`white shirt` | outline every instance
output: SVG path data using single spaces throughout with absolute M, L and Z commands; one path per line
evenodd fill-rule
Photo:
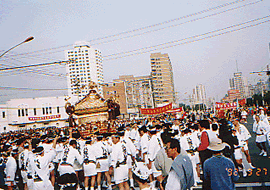
M 245 140 L 245 141 L 249 139 L 250 137 L 251 139 L 251 135 L 245 126 L 242 124 L 238 124 L 240 125 L 239 128 L 240 128 L 239 131 L 240 134 L 243 135 L 243 140 Z
M 148 138 L 148 134 L 146 132 L 141 138 L 140 145 L 142 154 L 147 153 L 149 144 Z
M 83 157 L 84 161 L 96 161 L 96 146 L 94 145 L 86 144 L 84 148 L 82 154 L 83 152 Z
M 125 144 L 126 142 L 127 154 L 134 156 L 133 157 L 137 156 L 136 155 L 136 148 L 132 141 L 128 138 L 124 138 L 123 141 Z
M 154 161 L 155 158 L 157 153 L 160 149 L 161 148 L 161 144 L 160 144 L 156 135 L 153 135 L 150 140 L 149 142 L 148 151 L 148 159 L 150 159 L 150 161 Z
M 75 161 L 75 158 L 81 165 L 83 162 L 83 157 L 79 154 L 78 150 L 74 148 L 71 146 L 66 146 L 63 151 L 62 154 L 60 164 L 69 164 L 73 166 Z
M 102 141 L 100 141 L 95 144 L 96 153 L 96 157 L 99 158 L 108 156 L 108 152 L 106 144 Z
M 196 139 L 194 135 L 190 134 L 185 134 L 184 136 L 180 138 L 180 144 L 182 149 L 183 147 L 183 150 L 187 150 L 194 149 L 199 146 L 199 142 Z
M 17 167 L 17 164 L 15 159 L 11 156 L 10 155 L 7 159 L 6 168 L 5 170 L 7 181 L 14 181 L 16 171 Z
M 176 172 L 172 169 L 171 170 L 169 173 L 166 186 L 165 189 L 166 190 L 180 190 L 181 188 L 180 180 Z
M 263 121 L 259 121 L 257 124 L 256 120 L 253 125 L 253 130 L 256 134 L 263 135 L 265 135 L 268 131 L 269 133 L 269 125 L 268 125 L 264 122 Z
M 116 167 L 117 162 L 122 162 L 127 159 L 127 154 L 125 144 L 120 141 L 118 143 L 113 145 L 112 147 L 111 162 L 111 166 Z
M 43 143 L 39 146 L 42 146 L 44 149 L 45 154 L 49 152 L 53 149 L 52 146 L 52 144 Z
M 18 164 L 19 162 L 19 168 L 22 169 L 26 170 L 27 169 L 27 165 L 29 164 L 27 164 L 29 157 L 29 152 L 26 148 L 24 151 L 19 154 L 18 162 L 19 160 Z

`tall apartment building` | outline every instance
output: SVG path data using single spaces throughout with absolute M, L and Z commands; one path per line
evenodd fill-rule
M 206 93 L 205 86 L 201 84 L 197 85 L 195 85 L 197 86 L 193 89 L 192 94 L 190 97 L 190 102 L 192 106 L 198 104 L 202 104 L 206 105 L 207 103 L 206 97 Z
M 103 75 L 103 71 L 102 56 L 100 50 L 96 49 L 97 48 L 90 47 L 89 43 L 85 42 L 76 42 L 73 49 L 67 50 L 65 52 L 65 58 L 72 61 L 66 65 L 67 80 L 68 86 L 68 93 L 70 97 L 74 97 L 74 96 L 78 97 L 78 100 L 83 98 L 84 96 L 88 94 L 89 90 L 89 84 L 91 81 L 95 82 L 98 86 L 98 93 L 102 95 L 103 94 L 102 85 L 104 81 Z
M 233 79 L 232 77 L 229 81 L 230 83 L 230 89 L 237 90 L 239 90 L 241 94 L 241 98 L 242 98 L 246 97 L 247 93 L 246 90 L 247 92 L 247 82 L 243 76 L 242 77 L 242 72 L 236 72 L 238 73 L 234 73 Z
M 154 107 L 153 98 L 151 78 L 150 76 L 141 76 L 135 77 L 132 75 L 123 75 L 118 77 L 120 78 L 112 80 L 115 82 L 124 82 L 126 95 L 126 106 L 129 113 L 133 113 L 137 112 L 139 108 L 152 108 Z
M 107 99 L 111 97 L 113 97 L 119 102 L 120 106 L 120 110 L 121 114 L 125 115 L 128 114 L 138 114 L 139 112 L 139 108 L 152 108 L 154 107 L 153 98 L 151 77 L 149 76 L 141 76 L 135 77 L 132 75 L 123 75 L 118 77 L 120 78 L 118 79 L 114 79 L 113 82 L 108 83 L 107 82 L 103 88 L 103 90 L 104 98 Z
M 161 54 L 163 53 L 153 53 L 150 55 L 151 67 L 151 73 L 152 81 L 153 95 L 155 107 L 161 106 L 170 103 L 175 103 L 176 99 L 174 87 L 174 83 L 172 65 L 169 57 L 167 53 Z

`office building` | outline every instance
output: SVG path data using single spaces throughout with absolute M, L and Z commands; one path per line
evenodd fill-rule
M 8 101 L 4 104 L 0 106 L 1 115 L 0 116 L 0 132 L 5 132 L 24 129 L 50 127 L 61 127 L 68 126 L 68 121 L 67 123 L 68 116 L 65 110 L 65 105 L 66 101 L 64 95 L 59 97 L 44 97 L 34 98 L 16 99 L 12 99 Z
M 207 104 L 206 93 L 205 86 L 201 84 L 197 85 L 195 85 L 197 86 L 193 89 L 192 94 L 190 97 L 190 102 L 192 106 L 196 105 L 197 104 L 201 104 L 205 105 Z
M 124 84 L 125 89 L 126 103 L 127 113 L 139 113 L 139 108 L 153 108 L 154 106 L 152 88 L 152 83 L 151 76 L 141 76 L 135 77 L 132 75 L 123 75 L 118 77 L 120 78 L 112 80 L 115 82 L 123 82 Z
M 163 53 L 153 53 L 150 55 L 151 67 L 152 86 L 154 102 L 155 107 L 157 107 L 165 105 L 169 103 L 175 103 L 176 99 L 174 87 L 174 83 L 172 65 L 169 57 L 167 53 L 161 54 Z
M 67 50 L 65 51 L 65 55 L 67 60 L 72 60 L 66 66 L 67 79 L 68 87 L 68 93 L 70 97 L 75 96 L 80 100 L 86 95 L 88 94 L 89 90 L 89 83 L 92 81 L 98 85 L 97 89 L 99 94 L 103 95 L 102 85 L 104 81 L 103 74 L 103 70 L 102 57 L 101 52 L 97 49 L 92 47 L 86 42 L 76 42 L 73 49 Z
M 230 85 L 230 89 L 235 90 L 239 90 L 240 94 L 241 94 L 241 98 L 243 98 L 247 96 L 247 83 L 246 79 L 242 76 L 242 72 L 236 72 L 238 73 L 234 73 L 233 79 L 232 77 L 229 81 Z

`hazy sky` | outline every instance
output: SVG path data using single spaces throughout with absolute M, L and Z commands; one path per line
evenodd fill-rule
M 26 1 L 0 0 L 1 4 L 0 13 L 0 53 L 23 41 L 30 36 L 35 36 L 34 40 L 18 47 L 8 53 L 0 59 L 1 68 L 65 60 L 64 50 L 72 48 L 75 41 L 88 41 L 101 51 L 104 58 L 103 65 L 105 83 L 121 75 L 130 74 L 137 76 L 150 74 L 150 52 L 157 52 L 168 53 L 172 63 L 174 74 L 175 88 L 179 95 L 180 100 L 186 99 L 196 84 L 205 84 L 207 96 L 222 99 L 229 87 L 229 78 L 237 71 L 236 60 L 239 69 L 252 85 L 261 77 L 250 75 L 249 72 L 265 69 L 269 62 L 270 22 L 265 22 L 270 20 L 270 0 L 248 0 L 193 0 L 141 1 L 143 0 L 132 1 L 116 0 L 112 1 L 84 0 L 69 1 L 65 0 L 30 0 Z M 57 65 L 46 67 L 37 67 L 32 69 L 13 71 L 0 71 L 0 87 L 33 88 L 38 90 L 22 90 L 0 89 L 0 104 L 12 98 L 23 98 L 39 96 L 54 96 L 67 94 L 67 90 L 51 91 L 37 89 L 63 89 L 67 87 L 66 79 L 56 74 L 65 73 L 65 67 Z M 125 53 L 136 49 L 141 49 L 135 56 Z M 114 59 L 118 56 L 107 56 L 119 53 L 120 59 Z M 144 49 L 140 48 L 152 47 L 157 45 L 161 46 Z M 127 31 L 134 31 L 121 34 Z

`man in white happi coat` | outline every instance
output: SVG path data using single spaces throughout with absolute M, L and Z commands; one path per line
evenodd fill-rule
M 61 157 L 60 163 L 58 168 L 60 176 L 66 173 L 75 173 L 74 164 L 75 160 L 77 160 L 81 165 L 83 162 L 83 157 L 81 156 L 76 148 L 77 144 L 76 140 L 72 140 L 69 142 L 69 146 L 64 146 L 64 148 Z
M 129 190 L 129 186 L 127 182 L 128 180 L 128 175 L 127 156 L 127 149 L 124 143 L 120 141 L 120 136 L 117 134 L 116 134 L 112 136 L 112 140 L 113 144 L 112 148 L 111 159 L 110 173 L 111 175 L 114 171 L 114 176 L 115 184 L 117 184 L 120 190 Z
M 248 139 L 252 138 L 251 137 L 251 135 L 247 129 L 242 123 L 241 125 L 238 118 L 234 118 L 233 120 L 233 124 L 235 128 L 236 132 L 237 131 L 236 135 L 238 139 L 239 143 L 241 146 L 241 150 L 240 154 L 242 151 L 245 155 L 248 162 L 249 166 L 251 169 L 255 169 L 251 162 L 251 158 L 249 153 L 248 144 Z M 239 157 L 238 154 L 237 156 Z M 238 149 L 237 151 L 239 151 Z
M 86 141 L 82 154 L 83 154 L 83 159 L 84 159 L 83 163 L 83 167 L 85 180 L 84 179 L 85 190 L 89 190 L 89 186 L 88 183 L 90 177 L 91 179 L 91 181 L 90 190 L 94 190 L 96 175 L 97 175 L 96 164 L 96 148 L 95 146 L 90 139 Z
M 266 157 L 267 155 L 266 144 L 265 146 L 266 140 L 267 142 L 266 136 L 269 131 L 269 125 L 268 125 L 263 121 L 260 120 L 260 116 L 256 115 L 255 118 L 256 121 L 254 122 L 253 127 L 253 132 L 256 133 L 256 143 L 257 147 L 262 151 L 260 152 L 262 153 L 258 154 Z
M 157 176 L 162 176 L 162 175 L 161 171 L 156 170 L 154 163 L 154 161 L 158 152 L 161 148 L 163 146 L 161 141 L 157 136 L 156 134 L 157 132 L 155 127 L 149 127 L 149 133 L 148 133 L 150 137 L 148 149 L 148 156 L 147 154 L 148 160 L 147 167 L 149 168 L 152 173 L 152 176 L 150 176 L 151 186 L 152 187 L 156 186 L 155 185 L 155 178 L 159 177 Z
M 130 187 L 134 189 L 134 181 L 132 175 L 132 163 L 135 159 L 136 155 L 136 148 L 134 144 L 131 140 L 130 137 L 124 137 L 123 132 L 121 133 L 119 133 L 119 135 L 121 139 L 120 141 L 125 144 L 125 145 L 127 152 L 127 164 L 129 171 L 129 177 L 130 183 Z
M 49 170 L 49 163 L 55 158 L 56 154 L 55 148 L 56 146 L 56 142 L 58 138 L 55 138 L 53 141 L 52 150 L 49 152 L 45 154 L 44 149 L 42 146 L 38 146 L 35 150 L 32 151 L 32 146 L 30 141 L 29 144 L 29 163 L 33 171 L 32 175 L 33 181 L 33 190 L 39 190 L 44 189 L 49 190 L 53 190 L 54 188 L 49 178 L 50 171 Z
M 147 157 L 149 143 L 149 139 L 150 139 L 148 135 L 147 130 L 145 125 L 143 125 L 139 130 L 140 138 L 141 136 L 140 141 L 140 154 L 143 161 L 144 162 L 149 159 Z
M 28 144 L 24 144 L 24 150 L 19 154 L 18 161 L 20 162 L 18 162 L 20 170 L 21 170 L 21 174 L 24 186 L 24 189 L 28 189 L 27 184 L 28 180 L 27 175 L 28 172 L 30 172 L 29 165 L 29 144 L 27 143 Z
M 15 176 L 17 168 L 17 164 L 15 159 L 16 153 L 17 152 L 13 150 L 7 154 L 9 154 L 8 158 L 7 156 L 6 169 L 5 171 L 6 175 L 6 184 L 8 188 L 8 190 L 12 190 L 14 185 L 15 185 Z
M 102 173 L 104 173 L 106 177 L 109 187 L 110 190 L 111 188 L 111 179 L 109 173 L 109 165 L 108 152 L 107 143 L 103 141 L 103 136 L 102 134 L 98 134 L 96 138 L 97 138 L 97 141 L 95 145 L 96 152 L 97 166 L 97 180 L 98 190 L 101 190 L 101 177 Z

